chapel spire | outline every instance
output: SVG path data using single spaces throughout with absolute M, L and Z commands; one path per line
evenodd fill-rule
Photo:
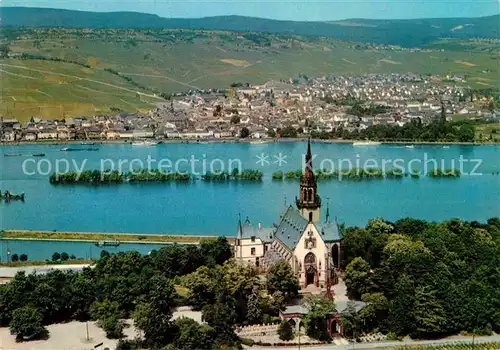
M 300 198 L 295 201 L 299 210 L 300 210 L 303 217 L 310 221 L 318 221 L 320 212 L 321 200 L 317 192 L 317 185 L 312 163 L 313 158 L 311 148 L 311 143 L 309 138 L 308 140 L 307 151 L 305 157 L 304 171 L 300 180 Z

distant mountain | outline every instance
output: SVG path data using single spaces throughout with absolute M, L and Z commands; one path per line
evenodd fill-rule
M 156 15 L 132 12 L 110 12 L 106 13 L 77 11 L 57 9 L 14 7 L 0 7 L 0 14 L 3 26 L 20 27 L 61 27 L 84 28 L 173 28 L 265 32 L 275 33 L 333 37 L 343 40 L 398 45 L 410 47 L 421 46 L 443 37 L 460 38 L 500 38 L 500 15 L 477 18 L 455 18 L 400 20 L 382 20 L 354 19 L 326 22 L 311 22 L 287 21 L 237 16 L 223 16 L 192 19 L 179 18 L 175 19 L 163 18 Z

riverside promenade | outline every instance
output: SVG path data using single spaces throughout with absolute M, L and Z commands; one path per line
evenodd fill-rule
M 113 241 L 138 244 L 163 244 L 167 245 L 174 244 L 198 244 L 204 240 L 214 240 L 220 236 L 214 235 L 207 236 L 193 235 L 145 234 L 129 233 L 114 233 L 92 232 L 77 232 L 43 231 L 17 230 L 5 230 L 0 232 L 0 240 L 49 241 L 98 242 Z M 233 237 L 226 237 L 231 244 L 234 239 Z

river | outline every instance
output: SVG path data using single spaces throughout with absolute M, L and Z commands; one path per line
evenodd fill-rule
M 84 149 L 94 147 L 99 151 L 60 151 L 63 146 L 30 144 L 0 147 L 0 190 L 16 193 L 25 192 L 26 201 L 0 202 L 0 229 L 186 234 L 199 235 L 235 235 L 238 214 L 267 227 L 278 220 L 286 204 L 292 204 L 299 189 L 298 181 L 272 181 L 271 174 L 278 170 L 286 171 L 300 169 L 306 149 L 306 142 L 257 143 L 170 143 L 150 147 L 125 144 L 109 144 L 90 146 L 76 145 L 68 146 Z M 361 181 L 331 180 L 318 182 L 319 193 L 323 200 L 323 216 L 329 202 L 331 218 L 348 225 L 365 225 L 369 219 L 376 217 L 394 220 L 407 216 L 436 221 L 457 217 L 462 219 L 483 221 L 500 214 L 500 145 L 419 145 L 411 146 L 388 144 L 357 147 L 347 143 L 313 143 L 314 167 L 345 169 L 348 162 L 381 168 L 384 160 L 389 169 L 396 160 L 406 168 L 418 169 L 422 172 L 434 166 L 431 160 L 436 160 L 439 166 L 459 168 L 460 158 L 463 166 L 464 175 L 457 179 L 434 179 L 428 177 Z M 63 171 L 66 161 L 72 171 L 82 166 L 86 169 L 118 169 L 120 160 L 122 170 L 147 166 L 148 158 L 153 167 L 174 169 L 177 163 L 179 170 L 203 172 L 203 168 L 226 169 L 237 166 L 261 170 L 265 175 L 260 183 L 246 182 L 212 183 L 197 181 L 185 184 L 181 183 L 130 184 L 93 186 L 87 185 L 51 185 L 47 179 L 58 161 Z M 46 157 L 30 157 L 42 153 Z

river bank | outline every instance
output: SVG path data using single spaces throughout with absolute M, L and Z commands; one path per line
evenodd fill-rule
M 165 245 L 172 244 L 198 244 L 203 240 L 215 240 L 218 236 L 175 235 L 155 234 L 112 233 L 86 232 L 70 232 L 48 231 L 20 230 L 4 230 L 0 235 L 0 240 L 14 240 L 37 241 L 51 241 L 58 242 L 62 241 L 73 242 L 97 242 L 116 241 L 119 243 L 150 244 L 161 244 Z
M 308 137 L 286 138 L 271 138 L 251 139 L 249 138 L 243 139 L 235 137 L 234 138 L 204 139 L 169 139 L 151 140 L 156 142 L 160 142 L 164 144 L 201 144 L 240 143 L 259 144 L 270 143 L 283 143 L 307 141 Z M 382 144 L 403 144 L 426 145 L 473 145 L 477 146 L 484 145 L 500 145 L 500 142 L 484 141 L 486 142 L 460 142 L 438 141 L 416 141 L 408 140 L 404 141 L 394 140 L 387 140 L 337 139 L 319 139 L 313 138 L 312 141 L 320 143 L 347 144 L 351 144 L 361 142 L 378 142 Z M 90 142 L 95 145 L 116 144 L 130 144 L 138 140 L 39 140 L 33 141 L 0 142 L 0 146 L 35 145 L 89 145 Z

